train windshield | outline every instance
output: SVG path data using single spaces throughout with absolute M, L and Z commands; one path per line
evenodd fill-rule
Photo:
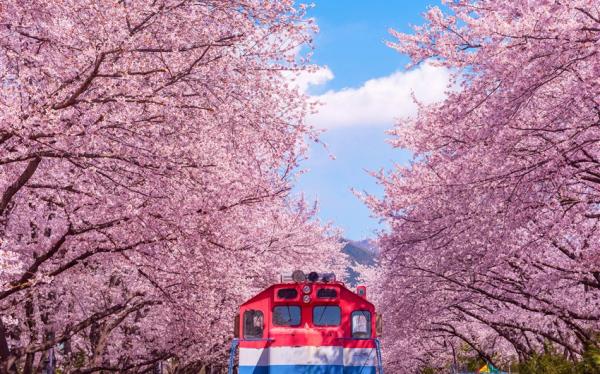
M 341 310 L 339 306 L 331 305 L 324 306 L 315 306 L 313 309 L 313 322 L 315 326 L 339 326 L 341 319 Z
M 301 319 L 301 308 L 298 306 L 287 305 L 283 306 L 276 306 L 273 310 L 273 324 L 277 326 L 296 326 L 300 325 Z

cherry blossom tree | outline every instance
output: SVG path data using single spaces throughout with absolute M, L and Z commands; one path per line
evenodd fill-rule
M 366 197 L 373 210 L 389 224 L 390 231 L 381 235 L 383 273 L 380 277 L 388 324 L 395 326 L 387 340 L 388 361 L 407 371 L 428 365 L 442 366 L 453 362 L 457 347 L 467 347 L 481 357 L 495 363 L 527 358 L 550 343 L 571 359 L 577 360 L 586 345 L 594 344 L 600 318 L 600 259 L 598 226 L 600 194 L 600 101 L 600 12 L 594 1 L 460 1 L 446 2 L 446 12 L 434 6 L 425 15 L 427 23 L 408 35 L 392 31 L 397 41 L 390 46 L 411 57 L 413 66 L 425 61 L 450 68 L 455 73 L 444 102 L 421 106 L 417 116 L 400 121 L 392 132 L 394 146 L 411 150 L 416 155 L 412 165 L 377 175 L 386 192 L 382 200 Z
M 166 359 L 181 367 L 222 362 L 225 346 L 230 338 L 235 307 L 242 299 L 291 266 L 342 267 L 335 232 L 314 220 L 314 210 L 288 193 L 299 161 L 304 155 L 304 139 L 317 135 L 302 119 L 312 107 L 283 74 L 312 68 L 298 57 L 298 51 L 309 46 L 314 25 L 292 1 L 252 0 L 225 2 L 213 0 L 113 1 L 103 2 L 72 0 L 44 2 L 8 0 L 0 3 L 0 310 L 0 353 L 3 371 L 36 372 L 53 361 L 70 372 L 143 371 Z

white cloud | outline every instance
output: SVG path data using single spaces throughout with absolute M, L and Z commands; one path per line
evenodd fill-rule
M 326 66 L 321 67 L 317 67 L 316 70 L 310 71 L 301 71 L 297 73 L 285 73 L 290 83 L 294 86 L 298 88 L 302 92 L 306 93 L 310 85 L 311 86 L 317 86 L 322 85 L 334 78 L 333 72 Z
M 428 63 L 424 63 L 417 68 L 407 72 L 397 72 L 385 77 L 368 80 L 360 88 L 347 88 L 337 91 L 332 90 L 318 96 L 312 96 L 321 103 L 318 113 L 308 116 L 308 123 L 320 128 L 356 127 L 361 126 L 391 126 L 397 118 L 415 115 L 417 108 L 411 96 L 412 92 L 420 102 L 430 103 L 442 100 L 445 96 L 450 75 L 448 69 L 434 66 Z M 307 73 L 302 77 L 297 78 L 296 83 L 305 93 L 308 86 L 322 84 L 333 78 L 333 74 L 329 68 L 324 68 L 312 73 Z

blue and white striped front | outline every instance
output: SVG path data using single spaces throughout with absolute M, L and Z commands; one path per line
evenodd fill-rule
M 340 346 L 300 346 L 298 347 L 241 348 L 239 354 L 239 374 L 246 374 L 364 374 L 376 374 L 376 348 L 344 348 Z

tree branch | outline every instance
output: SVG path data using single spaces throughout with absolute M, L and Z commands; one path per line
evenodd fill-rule
M 35 157 L 30 160 L 27 166 L 23 172 L 15 182 L 9 186 L 3 194 L 0 203 L 0 215 L 2 215 L 10 202 L 14 196 L 29 180 L 33 175 L 37 169 L 41 159 L 40 157 Z

